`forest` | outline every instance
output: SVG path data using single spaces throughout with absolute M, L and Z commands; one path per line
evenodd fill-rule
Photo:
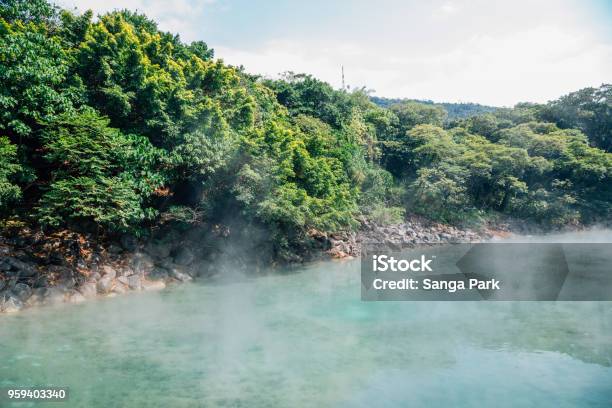
M 160 31 L 155 22 L 138 13 L 124 10 L 96 16 L 91 12 L 80 14 L 58 8 L 45 1 L 0 0 L 0 230 L 22 225 L 43 232 L 65 229 L 90 231 L 105 238 L 128 232 L 143 237 L 159 226 L 217 225 L 235 221 L 262 230 L 278 251 L 307 241 L 313 230 L 327 232 L 356 229 L 364 218 L 389 224 L 414 214 L 447 224 L 474 225 L 505 217 L 520 219 L 551 230 L 610 221 L 612 208 L 612 84 L 578 90 L 545 104 L 521 103 L 510 109 L 472 106 L 457 110 L 436 103 L 405 100 L 378 103 L 363 89 L 339 90 L 307 74 L 287 73 L 279 79 L 263 78 L 222 62 L 203 40 L 185 44 L 176 34 Z

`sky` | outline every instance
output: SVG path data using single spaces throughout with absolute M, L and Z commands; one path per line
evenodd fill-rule
M 273 78 L 286 71 L 309 73 L 337 87 L 341 87 L 341 66 L 344 66 L 346 83 L 351 87 L 365 87 L 378 96 L 426 99 L 442 102 L 473 102 L 498 106 L 510 106 L 522 101 L 545 102 L 581 88 L 612 82 L 612 0 L 369 0 L 66 0 L 58 0 L 60 6 L 101 13 L 119 8 L 127 8 L 145 13 L 158 22 L 160 29 L 179 34 L 184 41 L 204 40 L 215 50 L 215 56 L 232 65 L 243 65 L 247 71 Z

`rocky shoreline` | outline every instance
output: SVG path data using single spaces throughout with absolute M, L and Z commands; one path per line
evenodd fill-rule
M 98 297 L 111 297 L 135 291 L 162 290 L 168 285 L 211 276 L 221 269 L 215 261 L 220 252 L 203 243 L 210 242 L 210 231 L 208 238 L 202 237 L 202 231 L 180 234 L 174 231 L 162 240 L 150 240 L 144 243 L 129 235 L 122 236 L 114 243 L 106 245 L 94 244 L 95 240 L 90 235 L 66 231 L 47 236 L 32 233 L 26 230 L 9 237 L 0 237 L 0 312 L 13 313 L 29 307 L 67 303 L 79 303 Z M 369 243 L 404 244 L 456 242 L 475 242 L 508 232 L 500 231 L 477 231 L 429 222 L 423 219 L 415 218 L 400 224 L 383 226 L 367 220 L 362 220 L 360 231 L 329 234 L 312 231 L 310 235 L 317 244 L 309 249 L 315 256 L 302 255 L 289 258 L 289 262 L 298 263 L 314 258 L 326 258 L 348 259 L 359 256 L 361 245 Z M 263 260 L 257 264 L 242 258 L 238 254 L 228 257 L 253 269 L 261 268 Z M 217 231 L 214 235 L 215 240 L 221 239 L 222 232 Z
M 361 256 L 361 246 L 367 244 L 416 245 L 426 243 L 440 243 L 475 242 L 499 236 L 506 236 L 512 234 L 508 231 L 501 229 L 492 230 L 486 229 L 479 231 L 468 229 L 462 229 L 449 225 L 431 222 L 425 219 L 415 218 L 400 224 L 382 225 L 366 220 L 362 221 L 360 230 L 356 232 L 347 232 L 330 234 L 328 240 L 331 248 L 326 251 L 333 257 L 343 259 Z

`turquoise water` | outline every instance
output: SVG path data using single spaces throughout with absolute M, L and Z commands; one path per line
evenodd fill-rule
M 612 407 L 612 302 L 443 302 L 361 302 L 358 262 L 328 262 L 307 267 L 295 273 L 254 278 L 232 278 L 232 282 L 212 282 L 183 285 L 158 293 L 145 293 L 69 306 L 31 310 L 17 315 L 0 316 L 0 388 L 39 385 L 69 387 L 70 395 L 68 402 L 52 404 L 19 403 L 8 406 L 107 407 L 397 407 Z

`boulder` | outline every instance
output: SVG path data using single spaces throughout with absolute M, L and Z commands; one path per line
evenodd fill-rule
M 6 257 L 3 261 L 5 270 L 9 275 L 17 275 L 21 277 L 31 277 L 36 275 L 37 271 L 34 265 L 24 262 L 16 258 L 12 257 Z M 7 264 L 9 268 L 7 270 Z M 12 271 L 13 273 L 8 272 Z
M 174 257 L 174 262 L 179 265 L 185 266 L 190 265 L 193 261 L 195 257 L 193 253 L 190 249 L 186 247 L 181 247 L 176 253 Z
M 86 298 L 78 291 L 73 289 L 68 292 L 66 301 L 69 303 L 76 304 L 82 303 L 86 301 Z
M 157 281 L 143 281 L 142 284 L 142 289 L 146 291 L 156 291 L 164 289 L 166 286 L 164 282 L 159 280 Z
M 85 282 L 79 286 L 78 291 L 86 298 L 92 298 L 96 296 L 97 292 L 97 288 L 96 283 L 92 282 Z
M 65 293 L 61 288 L 55 287 L 51 287 L 45 289 L 43 303 L 46 304 L 56 304 L 63 303 L 65 298 Z
M 123 249 L 129 252 L 135 251 L 138 247 L 138 241 L 133 235 L 129 234 L 123 234 L 120 239 L 120 243 Z
M 157 280 L 163 280 L 168 278 L 169 277 L 169 273 L 167 269 L 160 267 L 156 267 L 148 274 L 149 278 Z
M 44 296 L 46 289 L 47 288 L 37 287 L 32 290 L 32 294 L 29 298 L 26 303 L 27 306 L 36 306 L 42 304 L 44 300 Z
M 110 292 L 113 286 L 113 279 L 108 275 L 106 275 L 99 280 L 98 281 L 96 285 L 97 291 L 97 292 L 102 294 L 106 294 Z
M 25 302 L 32 294 L 32 289 L 27 285 L 23 283 L 17 283 L 12 290 L 12 292 L 21 302 Z
M 101 272 L 103 277 L 109 277 L 110 279 L 114 279 L 117 275 L 117 273 L 115 269 L 109 265 L 105 265 L 101 267 Z
M 172 277 L 182 282 L 187 282 L 192 280 L 192 277 L 186 273 L 181 271 L 177 268 L 172 268 L 170 271 Z
M 147 253 L 137 252 L 131 260 L 130 265 L 134 273 L 141 275 L 147 274 L 153 269 L 155 265 L 153 259 Z
M 0 311 L 7 313 L 14 313 L 20 311 L 24 306 L 23 302 L 17 298 L 9 295 L 7 298 L 5 295 L 4 299 L 0 298 Z
M 118 294 L 123 294 L 127 292 L 127 291 L 126 287 L 122 284 L 118 284 L 114 286 L 111 293 Z
M 128 283 L 128 287 L 133 290 L 141 290 L 142 288 L 142 280 L 140 276 L 138 275 L 132 275 L 127 277 Z
M 157 259 L 163 259 L 167 258 L 170 254 L 171 250 L 171 246 L 158 241 L 152 241 L 145 246 L 145 250 L 148 254 Z
M 110 244 L 112 245 L 109 245 L 108 250 L 109 253 L 115 255 L 119 254 L 123 251 L 121 247 L 114 244 Z

